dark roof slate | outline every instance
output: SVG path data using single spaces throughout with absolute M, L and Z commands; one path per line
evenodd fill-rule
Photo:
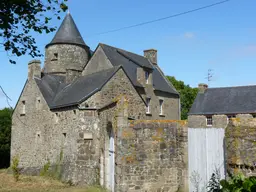
M 251 113 L 256 113 L 256 86 L 239 86 L 237 87 L 232 87 L 214 88 L 210 88 L 205 91 L 205 93 L 198 93 L 198 94 L 190 110 L 189 115 L 196 115 L 219 114 L 228 114 Z
M 84 76 L 82 76 L 72 83 L 67 85 L 65 82 L 65 77 L 47 74 L 41 79 L 35 79 L 38 86 L 50 108 L 52 109 L 74 105 L 78 104 L 82 102 L 89 97 L 94 93 L 102 88 L 107 81 L 111 78 L 120 67 L 120 66 L 102 71 Z
M 46 45 L 46 47 L 50 45 L 57 44 L 74 44 L 83 46 L 87 46 L 84 41 L 73 19 L 70 13 L 67 13 L 61 25 L 58 30 L 53 39 L 50 43 Z
M 137 68 L 140 67 L 147 68 L 147 69 L 152 71 L 153 77 L 153 85 L 155 90 L 161 91 L 178 95 L 178 93 L 171 83 L 167 82 L 167 81 L 158 66 L 155 66 L 150 63 L 148 59 L 144 57 L 124 50 L 107 45 L 103 44 L 100 44 L 104 52 L 110 61 L 114 66 L 122 65 L 125 71 L 131 80 L 134 85 L 135 86 L 139 87 L 143 87 L 137 80 Z

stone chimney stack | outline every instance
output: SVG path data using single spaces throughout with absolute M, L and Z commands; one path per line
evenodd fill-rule
M 206 93 L 204 92 L 208 89 L 208 85 L 203 83 L 201 83 L 198 85 L 199 93 Z
M 77 79 L 77 78 L 81 76 L 82 72 L 82 71 L 74 69 L 66 69 L 66 83 L 70 83 Z
M 28 80 L 30 80 L 34 79 L 34 77 L 42 78 L 41 77 L 41 61 L 39 60 L 33 60 L 29 62 L 28 65 Z
M 153 49 L 147 49 L 149 50 L 144 50 L 144 57 L 145 57 L 150 60 L 151 63 L 155 65 L 157 65 L 157 50 Z

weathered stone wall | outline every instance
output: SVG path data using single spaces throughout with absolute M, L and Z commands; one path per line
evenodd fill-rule
M 62 111 L 50 111 L 34 80 L 28 81 L 14 111 L 13 118 L 11 149 L 11 157 L 18 156 L 20 160 L 20 167 L 22 167 L 24 172 L 31 174 L 38 174 L 40 170 L 49 160 L 52 165 L 59 164 L 62 177 L 66 181 L 71 180 L 75 183 L 83 183 L 94 184 L 97 180 L 98 145 L 98 137 L 99 129 L 98 124 L 99 120 L 95 111 L 83 111 L 76 109 L 66 109 Z M 91 134 L 93 138 L 84 139 L 84 134 Z M 22 114 L 23 108 L 22 101 L 25 101 L 25 114 Z M 41 103 L 37 103 L 39 99 Z M 63 156 L 61 160 L 59 156 Z
M 121 134 L 121 143 L 118 149 L 117 153 L 119 157 L 118 165 L 119 167 L 119 172 L 116 176 L 120 178 L 118 184 L 119 191 L 166 191 L 175 192 L 179 190 L 182 191 L 187 191 L 187 129 L 186 122 L 182 121 L 160 120 L 139 120 L 137 121 L 130 121 L 127 127 L 122 126 Z
M 80 105 L 82 106 L 86 104 L 90 107 L 100 108 L 112 102 L 117 98 L 123 96 L 126 98 L 129 104 L 129 110 L 128 108 L 129 117 L 139 119 L 144 119 L 146 115 L 146 108 L 145 104 L 140 96 L 127 77 L 122 69 L 120 69 L 104 86 L 101 91 L 98 92 L 92 96 L 83 103 Z
M 225 137 L 226 153 L 226 160 L 227 170 L 232 173 L 241 172 L 248 176 L 256 176 L 256 123 L 256 119 L 251 117 L 253 116 L 249 115 L 240 115 L 236 118 L 231 121 L 226 129 Z
M 88 48 L 75 45 L 61 44 L 54 44 L 56 45 L 51 45 L 45 49 L 45 72 L 48 73 L 60 73 L 58 74 L 66 73 L 66 69 L 73 69 L 77 70 L 82 71 L 85 65 L 88 61 L 90 56 Z
M 225 115 L 213 115 L 212 118 L 212 126 L 207 126 L 206 123 L 206 116 L 202 115 L 190 115 L 188 118 L 188 127 L 193 128 L 225 128 L 227 126 L 228 122 L 228 117 Z
M 96 50 L 92 57 L 84 69 L 82 74 L 85 75 L 91 74 L 97 72 L 108 69 L 113 67 L 113 66 L 105 54 L 100 45 Z

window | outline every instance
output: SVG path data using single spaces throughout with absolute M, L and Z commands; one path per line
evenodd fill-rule
M 161 99 L 159 100 L 160 108 L 160 115 L 163 115 L 163 100 Z
M 53 61 L 58 60 L 58 53 L 54 53 L 52 59 L 51 60 Z
M 151 99 L 150 98 L 146 98 L 146 102 L 147 108 L 146 113 L 149 114 L 150 114 L 150 101 Z
M 39 97 L 38 96 L 36 103 L 36 107 L 38 111 L 40 109 L 40 105 L 41 101 Z
M 256 118 L 256 114 L 252 114 L 253 118 Z
M 149 72 L 147 71 L 145 71 L 145 78 L 146 84 L 149 84 Z
M 228 115 L 228 122 L 230 122 L 232 118 L 236 118 L 236 115 Z
M 25 112 L 26 109 L 25 108 L 25 101 L 22 101 L 22 108 L 21 115 L 25 115 L 26 110 Z
M 206 125 L 208 126 L 212 126 L 212 121 L 213 123 L 212 118 L 212 116 L 207 116 L 206 119 Z
M 56 123 L 58 123 L 59 119 L 59 114 L 57 113 L 56 112 L 54 116 L 55 122 Z

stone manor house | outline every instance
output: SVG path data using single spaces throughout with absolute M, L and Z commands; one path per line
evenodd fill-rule
M 76 184 L 100 184 L 106 187 L 111 191 L 175 191 L 185 186 L 183 179 L 186 174 L 186 164 L 183 151 L 186 147 L 181 136 L 177 137 L 179 125 L 174 120 L 180 121 L 180 100 L 179 95 L 173 86 L 165 77 L 157 63 L 157 51 L 153 49 L 145 50 L 143 56 L 104 44 L 99 44 L 95 50 L 91 51 L 84 41 L 69 12 L 64 19 L 53 39 L 45 48 L 45 60 L 42 69 L 40 61 L 32 60 L 28 65 L 28 77 L 17 103 L 13 115 L 12 137 L 11 144 L 11 158 L 18 156 L 23 173 L 38 174 L 46 163 L 50 161 L 52 169 L 59 165 L 61 178 L 66 181 L 70 181 Z

